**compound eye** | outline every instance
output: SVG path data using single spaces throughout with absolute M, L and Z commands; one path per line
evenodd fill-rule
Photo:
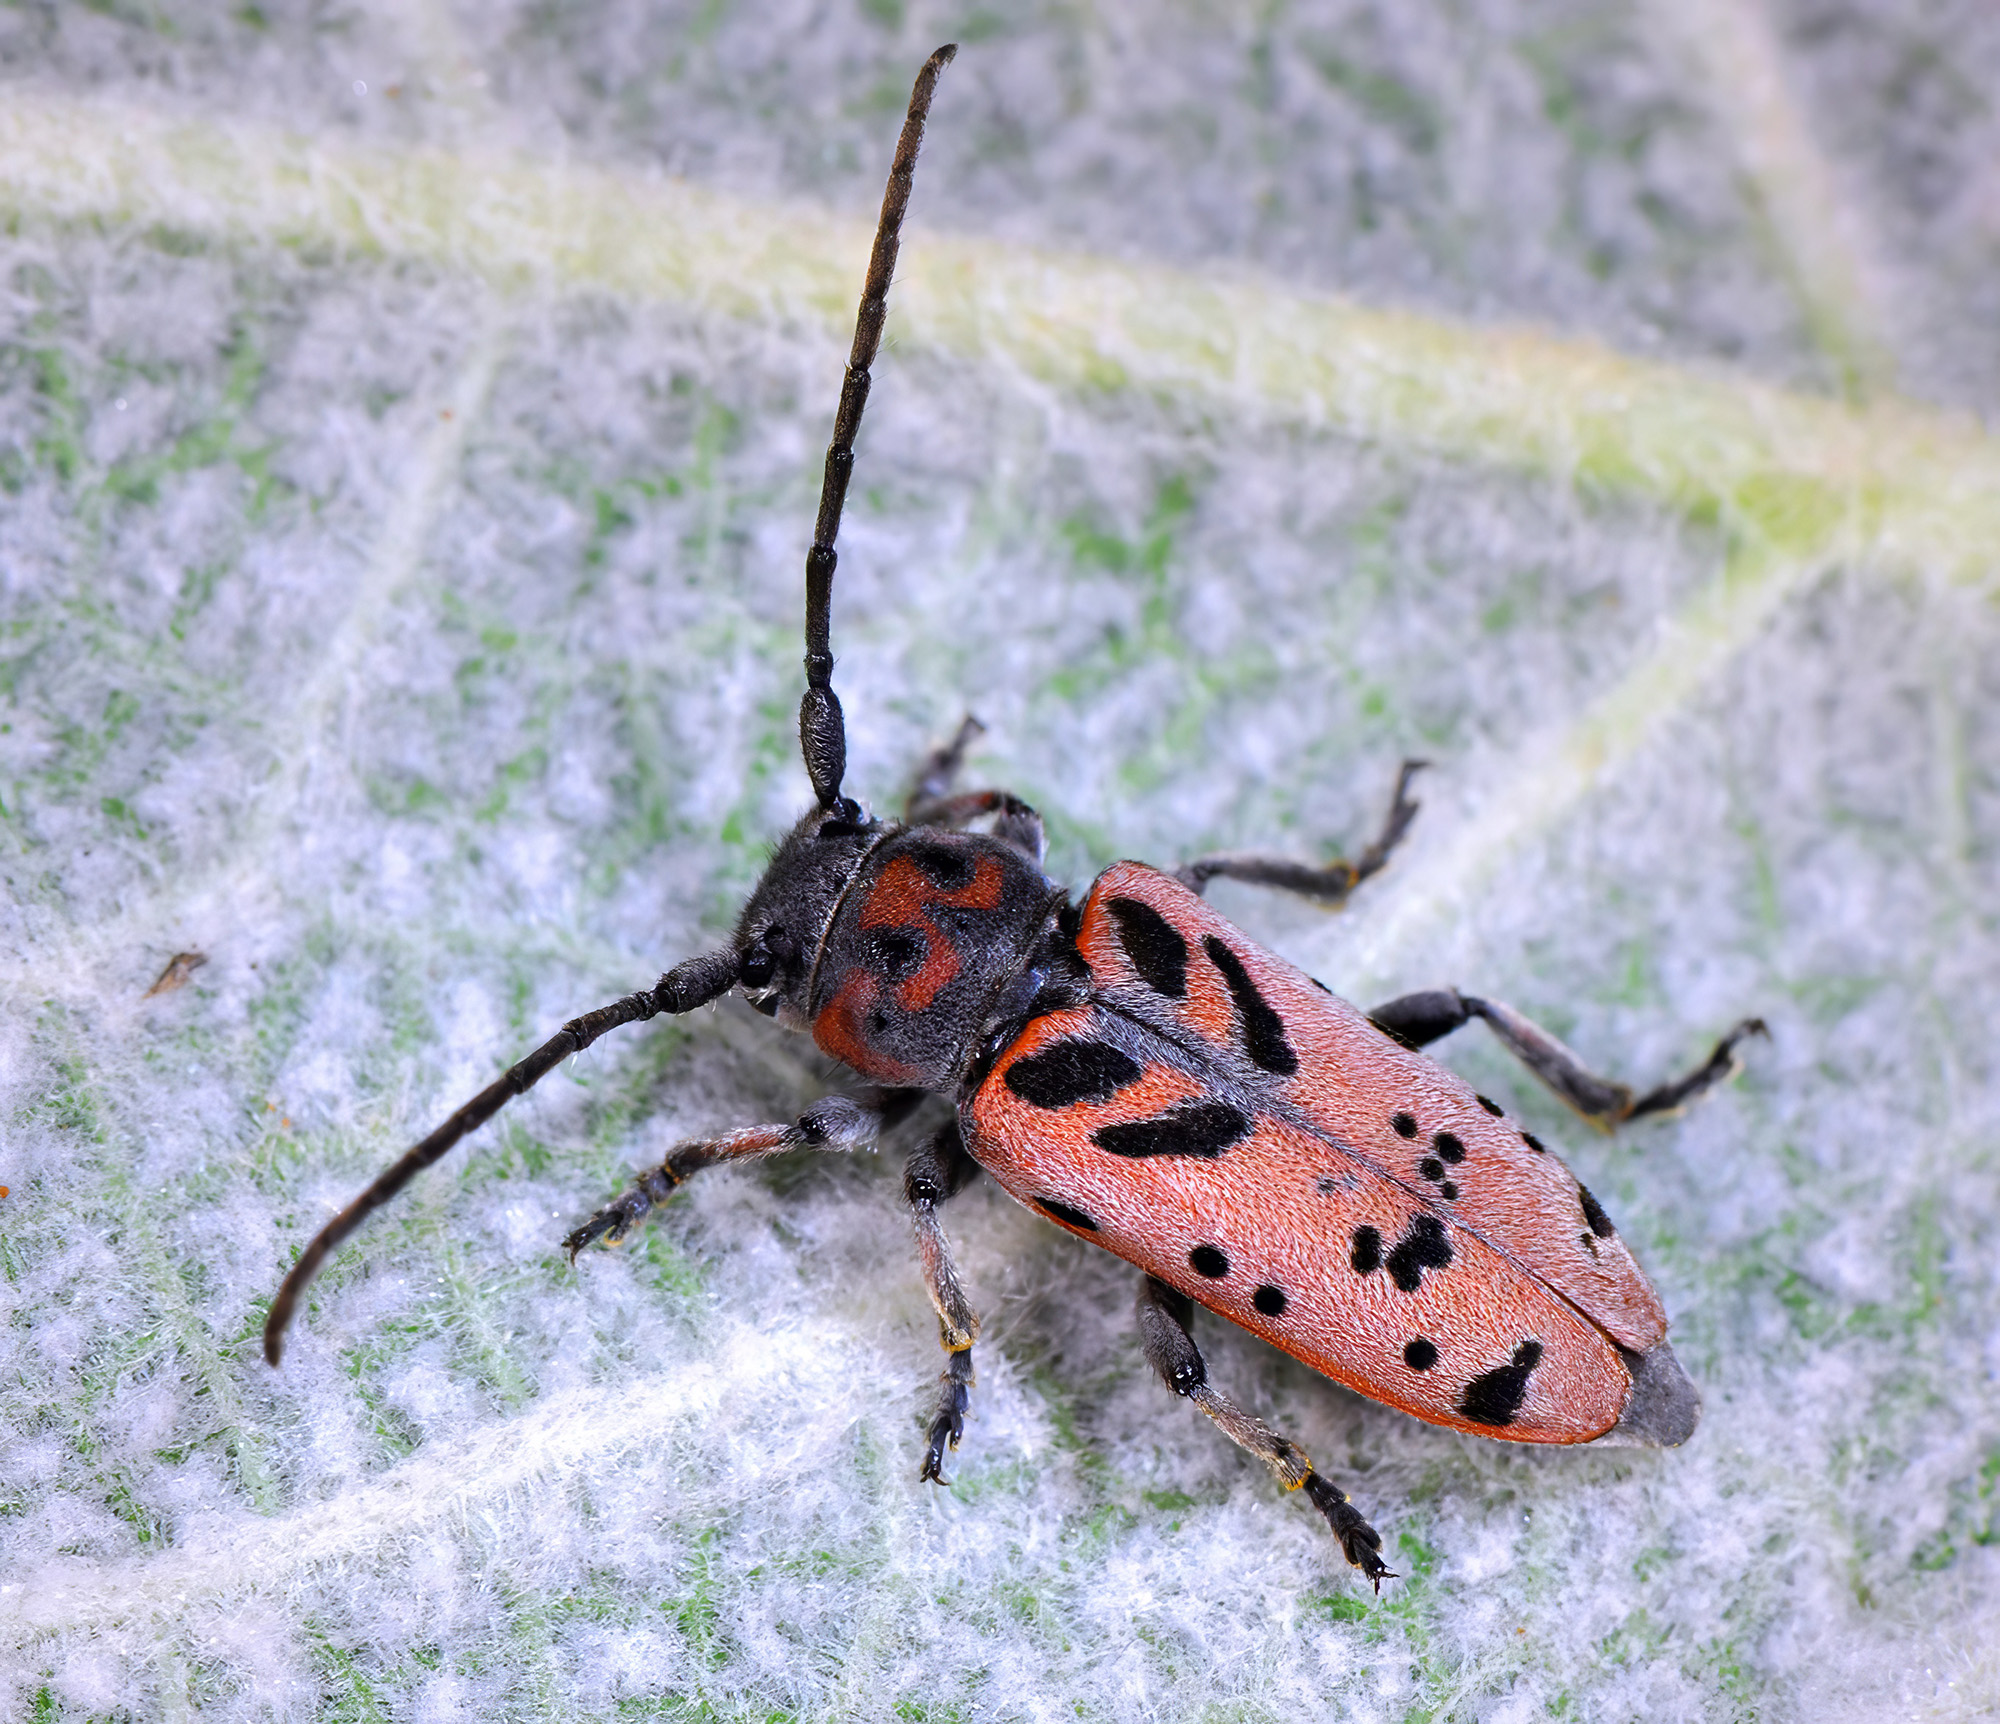
M 743 985 L 755 988 L 765 987 L 772 979 L 776 968 L 776 958 L 765 942 L 765 937 L 760 934 L 745 951 L 740 961 L 739 978 Z

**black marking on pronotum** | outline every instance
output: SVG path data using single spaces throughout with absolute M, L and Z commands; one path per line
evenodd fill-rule
M 1616 1231 L 1615 1226 L 1589 1190 L 1579 1183 L 1578 1192 L 1581 1210 L 1593 1234 L 1600 1238 L 1612 1237 Z
M 1204 937 L 1204 950 L 1229 987 L 1237 1011 L 1246 1052 L 1256 1066 L 1279 1075 L 1292 1075 L 1298 1068 L 1298 1059 L 1286 1036 L 1283 1020 L 1261 993 L 1237 954 L 1221 940 L 1212 935 Z
M 1051 1198 L 1035 1197 L 1030 1200 L 1041 1210 L 1054 1219 L 1080 1230 L 1094 1233 L 1098 1231 L 1098 1224 L 1086 1213 L 1075 1207 Z
M 1461 1414 L 1472 1422 L 1502 1428 L 1511 1423 L 1525 1396 L 1529 1377 L 1542 1357 L 1543 1347 L 1537 1340 L 1526 1340 L 1517 1347 L 1510 1363 L 1477 1376 L 1468 1384 L 1460 1403 Z
M 1390 1122 L 1396 1133 L 1406 1139 L 1413 1139 L 1417 1133 L 1417 1123 L 1413 1116 L 1405 1112 L 1399 1112 L 1391 1116 Z
M 1236 1107 L 1220 1101 L 1191 1101 L 1178 1104 L 1165 1113 L 1144 1121 L 1107 1125 L 1092 1133 L 1092 1142 L 1109 1153 L 1130 1158 L 1173 1156 L 1214 1159 L 1252 1132 L 1251 1120 Z
M 1143 1075 L 1142 1065 L 1120 1050 L 1102 1042 L 1067 1038 L 1009 1064 L 1004 1077 L 1007 1088 L 1036 1107 L 1053 1110 L 1081 1101 L 1102 1102 Z
M 1253 1307 L 1260 1313 L 1271 1318 L 1282 1317 L 1288 1302 L 1287 1297 L 1283 1290 L 1274 1285 L 1264 1284 L 1255 1289 L 1252 1299 Z
M 1530 1133 L 1523 1131 L 1521 1135 L 1523 1142 L 1533 1151 L 1537 1153 L 1545 1153 L 1545 1146 L 1537 1137 Z
M 957 891 L 970 886 L 975 877 L 977 859 L 956 846 L 919 839 L 905 841 L 900 850 L 901 855 L 913 861 L 931 883 L 944 890 Z
M 1504 1111 L 1501 1106 L 1482 1094 L 1476 1094 L 1474 1099 L 1480 1107 L 1490 1115 L 1497 1117 L 1502 1116 Z
M 905 927 L 890 927 L 871 930 L 864 935 L 862 943 L 867 967 L 891 982 L 905 981 L 918 974 L 928 955 L 928 944 L 920 932 Z
M 1427 1338 L 1417 1337 L 1408 1342 L 1403 1351 L 1404 1362 L 1414 1371 L 1427 1371 L 1437 1362 L 1438 1354 L 1436 1346 Z
M 1106 907 L 1116 921 L 1119 940 L 1140 979 L 1159 994 L 1176 999 L 1185 998 L 1188 949 L 1184 938 L 1156 909 L 1140 900 L 1121 896 L 1107 900 Z
M 1415 1292 L 1421 1287 L 1423 1271 L 1442 1269 L 1452 1261 L 1453 1254 L 1442 1220 L 1433 1215 L 1420 1213 L 1412 1218 L 1409 1230 L 1388 1254 L 1386 1263 L 1395 1285 L 1403 1292 Z
M 1350 1260 L 1351 1265 L 1358 1274 L 1367 1275 L 1380 1266 L 1382 1259 L 1382 1239 L 1378 1229 L 1370 1225 L 1363 1225 L 1354 1231 Z
M 1446 1163 L 1455 1165 L 1463 1161 L 1466 1153 L 1462 1140 L 1456 1135 L 1448 1131 L 1436 1133 L 1432 1141 L 1434 1150 Z
M 1195 1246 L 1189 1253 L 1189 1263 L 1196 1273 L 1208 1279 L 1223 1279 L 1229 1274 L 1230 1266 L 1227 1256 L 1220 1248 L 1209 1244 Z

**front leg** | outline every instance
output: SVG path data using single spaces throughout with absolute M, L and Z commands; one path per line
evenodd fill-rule
M 1176 878 L 1199 895 L 1209 880 L 1218 876 L 1292 892 L 1333 908 L 1342 904 L 1355 887 L 1381 869 L 1404 836 L 1420 805 L 1408 796 L 1410 781 L 1429 763 L 1413 759 L 1402 762 L 1389 810 L 1377 835 L 1356 861 L 1337 859 L 1317 867 L 1293 859 L 1248 852 L 1219 853 L 1198 858 L 1179 869 Z
M 632 1228 L 693 1174 L 721 1162 L 750 1160 L 798 1148 L 846 1152 L 874 1148 L 889 1098 L 877 1093 L 866 1100 L 837 1095 L 822 1098 L 792 1123 L 746 1127 L 717 1138 L 689 1140 L 675 1146 L 660 1166 L 638 1175 L 631 1191 L 603 1208 L 563 1240 L 572 1265 L 583 1248 L 600 1239 L 612 1245 L 621 1242 Z
M 968 713 L 951 742 L 931 752 L 919 768 L 902 815 L 906 824 L 956 828 L 982 816 L 994 816 L 992 835 L 1023 853 L 1039 867 L 1046 851 L 1044 825 L 1038 812 L 1010 792 L 995 790 L 956 792 L 952 789 L 970 744 L 986 729 L 978 719 Z
M 905 1170 L 904 1195 L 912 1215 L 926 1289 L 939 1318 L 940 1341 L 947 1355 L 936 1411 L 930 1423 L 920 1479 L 948 1485 L 942 1471 L 946 1446 L 955 1452 L 961 1440 L 974 1377 L 972 1351 L 980 1323 L 964 1291 L 935 1209 L 979 1176 L 980 1168 L 965 1151 L 958 1121 L 954 1118 L 910 1157 Z

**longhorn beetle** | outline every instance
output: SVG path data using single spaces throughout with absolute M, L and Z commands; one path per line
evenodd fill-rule
M 947 1361 L 919 1475 L 939 1484 L 968 1412 L 978 1326 L 936 1211 L 983 1170 L 1022 1205 L 1139 1267 L 1137 1321 L 1145 1356 L 1166 1383 L 1325 1515 L 1348 1561 L 1377 1586 L 1389 1577 L 1376 1531 L 1301 1450 L 1212 1385 L 1189 1326 L 1197 1302 L 1352 1389 L 1435 1424 L 1515 1441 L 1675 1446 L 1695 1430 L 1701 1399 L 1669 1347 L 1662 1304 L 1596 1199 L 1536 1137 L 1419 1050 L 1475 1017 L 1583 1116 L 1606 1127 L 1678 1108 L 1735 1071 L 1737 1044 L 1763 1024 L 1738 1023 L 1697 1070 L 1643 1094 L 1590 1073 L 1562 1043 L 1502 1003 L 1443 988 L 1403 996 L 1364 1014 L 1247 938 L 1201 900 L 1208 880 L 1231 877 L 1335 905 L 1385 864 L 1418 810 L 1408 790 L 1423 761 L 1403 763 L 1383 826 L 1358 859 L 1315 866 L 1258 853 L 1204 855 L 1170 874 L 1127 860 L 1100 874 L 1079 903 L 1044 873 L 1042 820 L 1008 791 L 953 789 L 976 719 L 923 762 L 900 820 L 879 818 L 842 793 L 846 743 L 829 636 L 835 545 L 923 130 L 947 45 L 918 74 L 889 177 L 830 443 L 806 580 L 806 679 L 798 735 L 816 801 L 777 849 L 724 947 L 680 962 L 652 987 L 574 1019 L 390 1166 L 307 1245 L 269 1308 L 264 1350 L 275 1366 L 300 1295 L 331 1252 L 374 1210 L 511 1100 L 614 1027 L 693 1010 L 740 986 L 751 1004 L 873 1084 L 862 1096 L 827 1096 L 796 1119 L 683 1143 L 564 1240 L 571 1259 L 595 1240 L 617 1241 L 701 1168 L 793 1149 L 866 1149 L 927 1091 L 952 1098 L 955 1116 L 908 1160 L 903 1189 Z

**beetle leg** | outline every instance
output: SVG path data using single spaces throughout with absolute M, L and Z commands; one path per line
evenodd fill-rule
M 1188 1399 L 1232 1441 L 1266 1464 L 1285 1490 L 1303 1490 L 1328 1521 L 1346 1557 L 1379 1590 L 1380 1580 L 1398 1578 L 1380 1559 L 1381 1538 L 1335 1485 L 1316 1472 L 1309 1458 L 1298 1446 L 1240 1408 L 1207 1381 L 1205 1362 L 1189 1331 L 1194 1304 L 1187 1296 L 1149 1276 L 1142 1283 L 1136 1304 L 1144 1355 L 1170 1389 Z
M 1608 1129 L 1635 1118 L 1675 1113 L 1741 1069 L 1736 1047 L 1749 1035 L 1769 1035 L 1762 1019 L 1743 1019 L 1719 1040 L 1706 1060 L 1688 1073 L 1640 1094 L 1625 1084 L 1592 1073 L 1566 1044 L 1506 1004 L 1441 988 L 1406 995 L 1375 1008 L 1368 1016 L 1377 1027 L 1411 1047 L 1424 1047 L 1475 1017 L 1485 1020 L 1499 1040 L 1549 1088 L 1584 1117 Z
M 1021 852 L 1039 867 L 1045 852 L 1045 833 L 1040 813 L 1008 791 L 986 790 L 960 793 L 915 803 L 919 817 L 914 824 L 957 827 L 987 814 L 996 815 L 991 835 Z
M 940 1341 L 947 1355 L 947 1368 L 941 1376 L 937 1409 L 930 1423 L 920 1479 L 949 1485 L 942 1472 L 945 1448 L 958 1449 L 975 1377 L 971 1353 L 980 1322 L 963 1289 L 946 1236 L 936 1216 L 936 1207 L 979 1176 L 980 1168 L 964 1150 L 959 1124 L 954 1117 L 907 1160 L 904 1182 L 905 1200 L 911 1210 L 926 1289 L 939 1318 Z
M 920 768 L 905 804 L 903 819 L 907 825 L 935 824 L 925 810 L 949 796 L 970 745 L 986 729 L 982 722 L 968 712 L 951 742 L 929 752 Z
M 600 1239 L 616 1245 L 654 1208 L 697 1171 L 722 1162 L 748 1160 L 796 1149 L 850 1151 L 873 1148 L 881 1127 L 886 1097 L 862 1099 L 836 1095 L 822 1098 L 792 1123 L 751 1126 L 715 1138 L 690 1140 L 677 1144 L 659 1167 L 640 1174 L 629 1192 L 607 1205 L 562 1241 L 573 1265 L 580 1250 Z
M 1177 870 L 1176 878 L 1199 895 L 1210 879 L 1220 876 L 1292 892 L 1333 908 L 1341 905 L 1358 884 L 1381 870 L 1406 833 L 1420 805 L 1408 796 L 1410 781 L 1429 763 L 1411 758 L 1402 762 L 1389 810 L 1377 835 L 1356 861 L 1337 859 L 1318 867 L 1291 859 L 1250 852 L 1219 853 L 1197 858 Z
M 1009 792 L 994 790 L 954 793 L 952 788 L 970 745 L 986 728 L 975 716 L 967 714 L 950 743 L 934 750 L 924 759 L 906 802 L 903 817 L 906 824 L 956 827 L 987 814 L 996 814 L 993 835 L 1025 854 L 1039 865 L 1045 853 L 1045 830 L 1039 813 Z
M 1431 989 L 1400 996 L 1369 1010 L 1368 1017 L 1374 1025 L 1407 1047 L 1421 1049 L 1464 1025 L 1473 1015 L 1464 997 L 1453 989 Z

